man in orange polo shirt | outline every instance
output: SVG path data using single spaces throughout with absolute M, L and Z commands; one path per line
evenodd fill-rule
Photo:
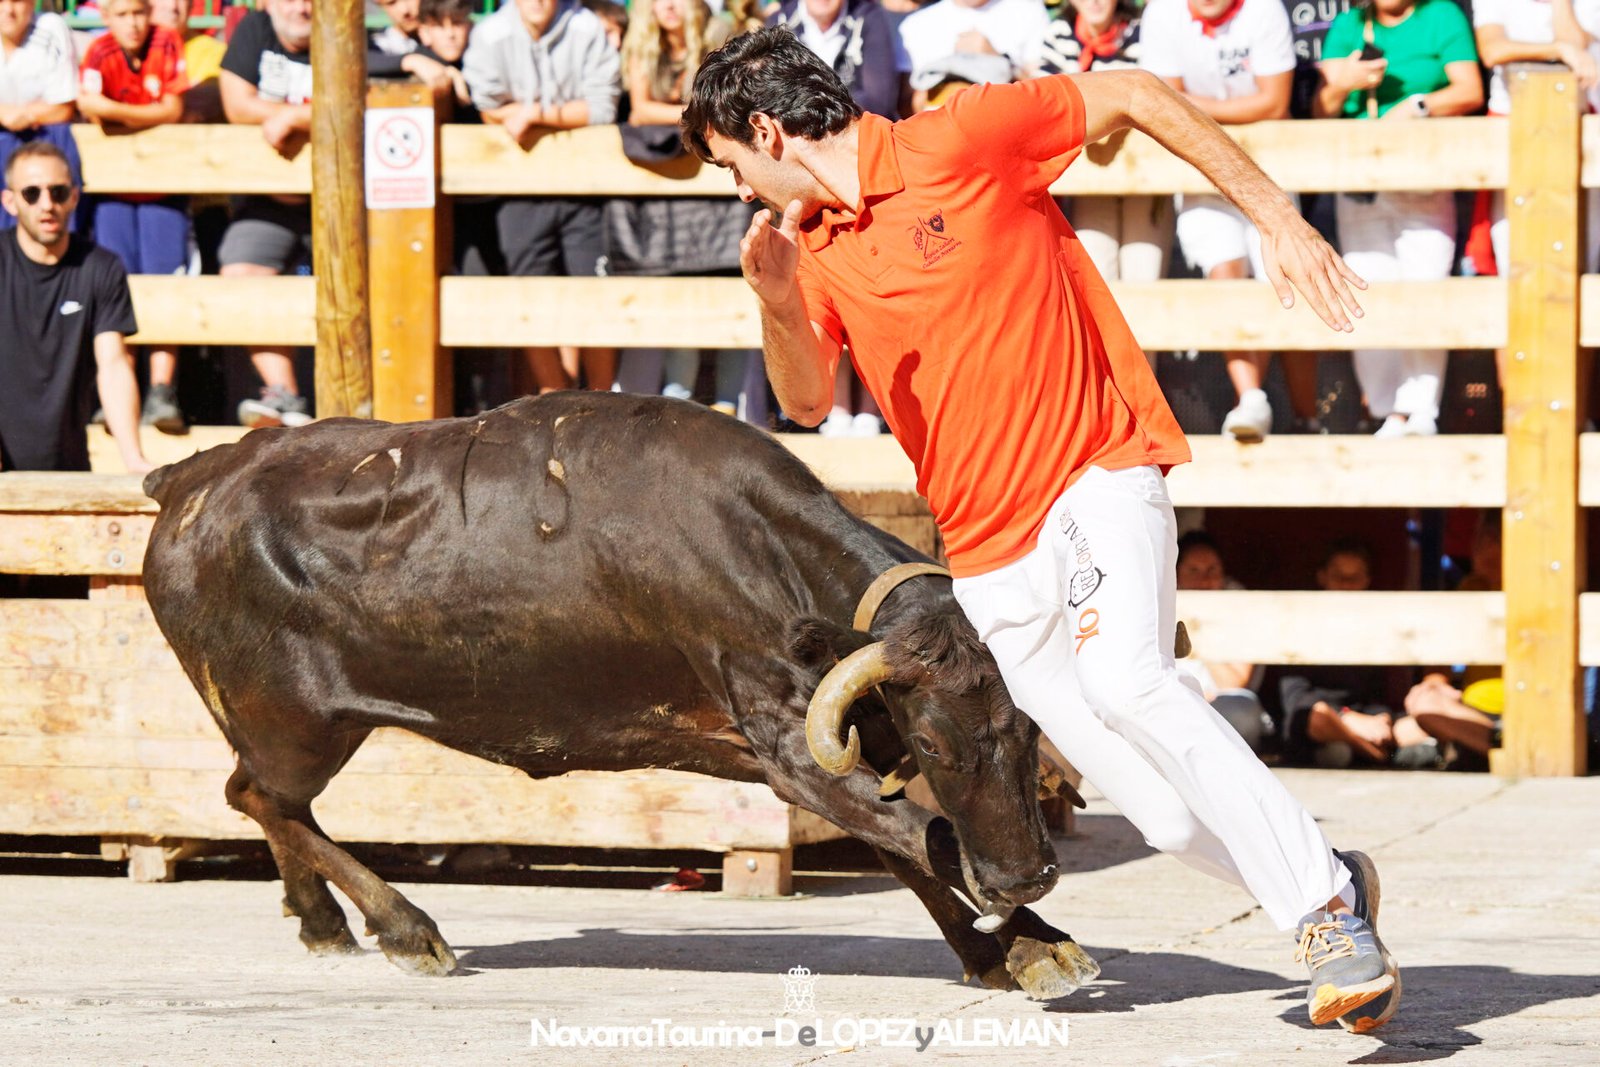
M 1363 853 L 1335 853 L 1311 817 L 1174 666 L 1176 529 L 1163 471 L 1191 456 L 1137 341 L 1048 189 L 1087 143 L 1134 126 L 1199 168 L 1261 229 L 1268 275 L 1286 308 L 1296 287 L 1332 328 L 1349 331 L 1359 279 L 1296 212 L 1290 201 L 1213 122 L 1146 71 L 1113 71 L 969 88 L 938 109 L 897 123 L 861 113 L 832 72 L 783 28 L 738 36 L 702 61 L 682 122 L 686 144 L 701 158 L 731 170 L 742 199 L 765 201 L 742 245 L 742 272 L 760 300 L 769 377 L 787 414 L 810 425 L 828 414 L 836 365 L 845 346 L 910 458 L 946 542 L 957 601 L 995 657 L 1012 697 L 1076 767 L 1160 849 L 1251 892 L 1281 929 L 1298 931 L 1312 1019 L 1363 1031 L 1385 1022 L 1399 1002 L 1398 968 L 1376 937 L 1377 875 Z

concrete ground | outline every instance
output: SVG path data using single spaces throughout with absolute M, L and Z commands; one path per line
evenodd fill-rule
M 1600 779 L 1508 782 L 1472 775 L 1281 771 L 1337 843 L 1367 847 L 1384 873 L 1382 932 L 1404 966 L 1405 1002 L 1398 1019 L 1374 1037 L 1309 1027 L 1291 942 L 1237 891 L 1151 853 L 1103 801 L 1093 799 L 1080 836 L 1058 842 L 1067 876 L 1036 910 L 1083 942 L 1104 966 L 1099 982 L 1051 1005 L 958 983 L 959 967 L 915 898 L 884 877 L 799 876 L 800 898 L 780 901 L 727 901 L 715 893 L 437 883 L 399 886 L 436 920 L 466 972 L 446 979 L 407 978 L 376 952 L 334 959 L 308 957 L 279 908 L 280 886 L 270 881 L 197 881 L 138 886 L 118 877 L 0 876 L 0 1061 L 21 1064 L 744 1064 L 988 1062 L 1182 1065 L 1400 1063 L 1559 1065 L 1600 1062 Z M 530 1022 L 647 1027 L 651 1021 L 773 1029 L 784 1008 L 786 970 L 801 964 L 814 972 L 814 1010 L 784 1017 L 791 1039 L 799 1019 L 822 1020 L 825 1040 L 839 1019 L 914 1018 L 924 1029 L 979 1020 L 1068 1023 L 1070 1045 L 1052 1048 L 771 1047 L 753 1048 L 531 1049 Z

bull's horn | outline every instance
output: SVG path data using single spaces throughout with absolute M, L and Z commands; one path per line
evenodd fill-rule
M 868 690 L 888 679 L 892 675 L 882 642 L 875 642 L 858 650 L 836 664 L 820 682 L 811 699 L 807 712 L 806 731 L 809 750 L 818 765 L 837 777 L 847 774 L 856 767 L 860 757 L 860 745 L 857 729 L 851 726 L 846 744 L 841 744 L 840 733 L 844 718 L 852 704 Z

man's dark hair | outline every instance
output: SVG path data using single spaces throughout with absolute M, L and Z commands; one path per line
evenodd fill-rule
M 1195 550 L 1208 548 L 1221 559 L 1220 547 L 1216 541 L 1209 533 L 1202 529 L 1192 529 L 1177 539 L 1177 552 L 1176 559 L 1180 561 L 1191 552 Z
M 474 11 L 474 6 L 470 0 L 420 0 L 417 20 L 421 23 L 436 24 L 470 22 Z
M 787 135 L 815 141 L 844 130 L 863 113 L 838 75 L 787 28 L 770 26 L 737 36 L 703 58 L 680 122 L 684 146 L 702 161 L 712 161 L 706 137 L 712 132 L 748 147 L 755 142 L 750 117 L 757 112 L 772 117 Z
M 70 165 L 64 152 L 53 143 L 42 140 L 36 140 L 20 145 L 7 161 L 4 173 L 4 180 L 7 187 L 11 186 L 13 176 L 18 165 L 23 161 L 30 158 L 43 158 L 56 160 L 68 167 L 70 174 Z
M 1370 573 L 1373 567 L 1373 555 L 1370 546 L 1362 540 L 1351 537 L 1340 537 L 1329 542 L 1322 555 L 1318 570 L 1325 570 L 1338 556 L 1349 556 L 1359 559 Z

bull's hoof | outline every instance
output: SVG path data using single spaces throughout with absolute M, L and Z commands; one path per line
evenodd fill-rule
M 1018 937 L 1008 951 L 1006 965 L 1009 973 L 1033 1000 L 1049 1000 L 1067 996 L 1095 979 L 1100 973 L 1099 965 L 1075 942 L 1067 941 L 1050 944 L 1032 938 Z
M 307 949 L 313 956 L 329 956 L 360 953 L 364 951 L 346 926 L 341 928 L 331 936 L 319 937 L 310 936 L 303 931 L 300 938 Z
M 427 926 L 418 925 L 396 934 L 379 934 L 379 946 L 391 963 L 407 973 L 419 976 L 435 977 L 448 975 L 458 967 L 456 957 L 448 945 L 431 925 Z
M 1002 962 L 994 965 L 979 975 L 969 971 L 964 973 L 963 982 L 970 982 L 975 976 L 987 988 L 1003 991 L 1010 991 L 1019 988 L 1018 984 L 1009 971 L 1006 964 Z

